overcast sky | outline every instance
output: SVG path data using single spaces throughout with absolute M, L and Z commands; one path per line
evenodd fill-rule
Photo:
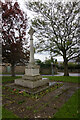
M 33 14 L 29 11 L 27 10 L 25 4 L 26 0 L 17 0 L 20 4 L 21 8 L 22 9 L 27 12 L 27 16 L 31 18 L 32 19 L 33 18 Z M 42 53 L 35 53 L 34 58 L 36 59 L 40 59 L 42 61 L 46 60 L 44 59 L 49 59 L 50 58 L 48 54 L 48 53 L 45 52 L 45 53 L 40 54 Z M 58 57 L 60 56 L 54 58 L 58 59 L 56 60 L 59 61 L 63 61 L 63 57 Z M 72 1 L 76 1 L 74 0 L 63 0 L 63 1 L 67 2 Z M 41 0 L 44 1 L 52 1 L 50 0 Z M 29 0 L 27 0 L 28 2 Z M 29 1 L 33 1 L 31 0 Z M 37 1 L 39 0 L 36 0 Z M 34 0 L 34 1 L 35 1 L 35 0 Z M 62 0 L 61 0 L 61 1 L 62 1 Z

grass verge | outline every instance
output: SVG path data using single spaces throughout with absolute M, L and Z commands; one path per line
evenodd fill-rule
M 10 111 L 6 109 L 3 107 L 2 108 L 2 118 L 20 118 L 14 114 Z
M 80 89 L 76 91 L 71 97 L 61 108 L 53 117 L 54 118 L 80 118 L 80 102 L 79 104 L 80 96 Z
M 80 83 L 80 76 L 42 76 L 45 78 L 49 78 L 51 80 L 58 81 L 69 82 L 76 83 Z M 2 83 L 5 83 L 14 81 L 14 79 L 21 78 L 21 76 L 11 77 L 13 76 L 3 76 L 2 79 Z
M 76 83 L 80 83 L 80 76 L 42 76 L 45 78 L 46 77 L 50 79 L 51 80 L 58 81 L 69 82 Z
M 16 77 L 8 76 L 2 76 L 2 83 L 13 82 L 15 80 L 13 79 L 21 78 L 21 76 L 14 76 Z

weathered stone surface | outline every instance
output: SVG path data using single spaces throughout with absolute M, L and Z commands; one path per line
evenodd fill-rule
M 24 75 L 22 78 L 22 79 L 27 80 L 35 81 L 38 80 L 42 79 L 42 76 L 41 75 L 31 76 Z
M 33 88 L 45 85 L 45 84 L 49 83 L 49 79 L 45 78 L 47 79 L 43 78 L 42 79 L 35 81 L 26 80 L 22 79 L 17 79 L 15 80 L 15 84 L 26 87 Z
M 33 76 L 40 75 L 39 73 L 39 69 L 35 69 L 37 68 L 33 69 L 25 69 L 25 75 L 29 76 Z
M 40 75 L 39 73 L 39 69 L 40 67 L 38 65 L 29 63 L 27 67 L 26 65 L 25 74 L 25 75 L 29 76 L 33 76 Z
M 29 63 L 26 67 L 26 69 L 39 69 L 40 67 L 40 66 L 34 63 Z
M 33 63 L 34 64 L 35 63 L 34 58 L 34 50 L 33 43 L 33 39 L 34 29 L 31 27 L 28 33 L 30 34 L 30 59 L 29 63 Z

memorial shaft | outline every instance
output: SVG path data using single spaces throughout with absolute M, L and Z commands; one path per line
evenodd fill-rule
M 34 62 L 34 51 L 33 42 L 33 38 L 31 36 L 30 43 L 30 61 L 29 61 L 32 65 Z

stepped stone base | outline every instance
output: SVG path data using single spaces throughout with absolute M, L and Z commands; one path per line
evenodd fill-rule
M 31 89 L 35 88 L 46 85 L 47 84 L 49 84 L 49 79 L 47 78 L 42 78 L 42 77 L 39 73 L 39 66 L 34 64 L 29 63 L 27 67 L 26 65 L 25 74 L 21 79 L 17 79 L 15 80 L 15 84 L 18 85 L 25 87 L 31 88 Z
M 15 84 L 18 85 L 25 87 L 32 88 L 34 88 L 45 85 L 45 84 L 49 83 L 49 79 L 47 78 L 43 78 L 35 81 L 31 80 L 20 79 L 16 79 L 15 82 Z
M 22 79 L 27 80 L 34 81 L 42 79 L 42 76 L 41 75 L 31 76 L 24 75 L 22 78 Z
M 49 84 L 46 84 L 42 86 L 36 88 L 30 89 L 32 88 L 25 87 L 18 85 L 14 84 L 16 83 L 10 83 L 12 84 L 7 84 L 6 86 L 11 88 L 12 89 L 16 89 L 20 91 L 25 91 L 27 93 L 31 94 L 35 94 L 40 92 L 50 87 Z

